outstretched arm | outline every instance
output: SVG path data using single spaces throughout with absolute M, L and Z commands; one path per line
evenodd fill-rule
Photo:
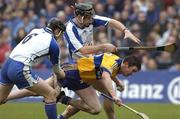
M 98 84 L 96 84 L 96 87 L 100 88 L 98 87 L 102 88 L 102 90 L 98 90 L 101 91 L 103 90 L 104 93 L 104 90 L 106 94 L 107 93 L 114 99 L 116 104 L 120 106 L 121 105 L 121 101 L 119 97 L 117 97 L 114 89 L 113 88 L 112 84 L 112 80 L 109 73 L 104 71 L 102 74 L 102 79 L 97 81 Z
M 92 54 L 100 52 L 116 52 L 116 47 L 114 45 L 107 43 L 105 44 L 104 44 L 93 46 L 85 46 L 79 49 L 78 51 L 82 53 L 83 55 L 88 54 Z
M 116 84 L 119 91 L 122 91 L 120 92 L 124 91 L 124 89 L 125 87 L 123 82 L 117 77 L 116 77 L 112 79 Z
M 141 41 L 129 31 L 126 27 L 127 26 L 125 26 L 120 22 L 114 19 L 111 19 L 108 24 L 110 26 L 113 28 L 115 28 L 123 32 L 124 32 L 125 36 L 124 35 L 124 39 L 129 38 L 135 42 L 139 44 L 141 44 Z

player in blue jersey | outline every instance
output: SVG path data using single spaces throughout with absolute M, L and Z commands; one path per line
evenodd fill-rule
M 54 86 L 55 85 L 59 84 L 59 86 L 67 87 L 69 89 L 75 92 L 80 98 L 81 99 L 72 99 L 61 92 L 59 96 L 58 94 L 57 100 L 64 104 L 68 104 L 71 105 L 79 111 L 81 110 L 87 112 L 91 114 L 98 114 L 101 110 L 101 105 L 97 95 L 95 89 L 102 92 L 110 95 L 114 100 L 116 104 L 120 106 L 121 102 L 120 98 L 116 96 L 115 91 L 112 86 L 112 79 L 121 89 L 122 92 L 124 88 L 124 87 L 123 83 L 115 78 L 118 74 L 123 74 L 121 75 L 127 76 L 131 75 L 136 72 L 140 70 L 141 66 L 141 61 L 139 57 L 135 56 L 130 56 L 122 58 L 116 55 L 108 53 L 103 53 L 105 54 L 96 55 L 88 58 L 84 57 L 77 60 L 77 62 L 71 63 L 66 63 L 62 65 L 62 69 L 64 70 L 66 75 L 65 79 L 60 80 L 56 80 L 56 78 L 52 76 L 45 81 L 47 83 L 53 87 L 54 88 L 59 88 Z M 8 95 L 7 101 L 28 96 L 37 96 L 37 94 L 31 92 L 25 89 L 24 90 L 20 90 L 12 92 L 9 96 Z M 64 118 L 68 119 L 69 118 L 73 115 L 65 114 L 69 112 L 66 112 L 66 110 L 63 114 L 58 117 L 58 119 Z
M 77 3 L 74 8 L 75 12 L 75 17 L 73 18 L 67 23 L 65 35 L 64 35 L 66 42 L 67 40 L 69 50 L 71 55 L 73 59 L 77 59 L 81 57 L 85 57 L 91 55 L 89 54 L 94 54 L 100 52 L 115 52 L 115 46 L 107 43 L 98 45 L 94 45 L 93 40 L 93 28 L 102 26 L 107 27 L 109 26 L 121 31 L 124 32 L 125 36 L 124 39 L 129 38 L 135 42 L 139 44 L 140 44 L 140 40 L 131 33 L 122 23 L 118 21 L 107 17 L 99 16 L 94 14 L 93 6 L 91 4 L 85 3 Z M 115 119 L 115 116 L 113 107 L 112 103 L 107 100 L 105 100 L 104 103 L 105 110 L 109 119 Z M 73 112 L 72 109 L 76 110 L 72 107 L 70 105 L 67 109 L 67 111 L 70 110 Z M 69 112 L 69 115 L 71 115 L 71 112 Z
M 53 18 L 48 21 L 47 27 L 39 29 L 34 29 L 17 45 L 11 53 L 3 66 L 1 71 L 0 86 L 0 105 L 4 102 L 11 91 L 14 85 L 15 85 L 20 89 L 24 89 L 24 88 L 28 90 L 44 97 L 45 99 L 45 111 L 47 115 L 48 119 L 56 119 L 57 117 L 56 106 L 56 92 L 53 88 L 43 81 L 40 77 L 33 73 L 31 68 L 34 63 L 36 63 L 42 58 L 46 56 L 49 56 L 51 61 L 53 65 L 53 70 L 56 75 L 59 79 L 65 78 L 65 74 L 63 70 L 61 70 L 60 63 L 60 49 L 56 39 L 61 36 L 64 31 L 65 31 L 65 27 L 63 23 L 56 18 Z
M 69 22 L 67 23 L 65 35 L 64 34 L 66 42 L 67 40 L 69 50 L 73 57 L 73 58 L 77 58 L 73 56 L 75 55 L 79 57 L 86 56 L 87 54 L 91 54 L 96 53 L 99 51 L 107 51 L 111 52 L 114 51 L 114 47 L 110 44 L 108 44 L 94 45 L 93 40 L 93 29 L 97 27 L 103 26 L 105 27 L 109 26 L 121 31 L 124 32 L 125 36 L 124 39 L 129 38 L 135 42 L 139 44 L 140 44 L 140 40 L 136 37 L 120 22 L 116 20 L 110 18 L 97 15 L 94 14 L 93 6 L 91 4 L 83 3 L 77 3 L 79 4 L 75 4 L 75 17 L 69 20 Z

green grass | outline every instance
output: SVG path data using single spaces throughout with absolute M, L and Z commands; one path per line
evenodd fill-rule
M 44 107 L 42 103 L 10 103 L 0 106 L 0 119 L 46 119 L 44 111 Z M 159 104 L 152 103 L 154 104 L 147 104 L 137 103 L 135 104 L 129 104 L 127 105 L 138 111 L 146 113 L 152 119 L 180 119 L 180 105 L 164 104 Z M 137 115 L 122 107 L 115 107 L 118 119 L 140 119 Z M 71 118 L 72 119 L 106 119 L 106 117 L 104 111 L 103 111 L 98 115 L 92 115 L 82 112 L 79 113 Z M 65 106 L 63 105 L 58 105 L 58 113 L 61 113 L 65 108 Z

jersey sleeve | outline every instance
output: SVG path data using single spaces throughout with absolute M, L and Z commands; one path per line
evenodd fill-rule
M 101 68 L 103 72 L 105 72 L 109 73 L 110 76 L 112 76 L 112 72 L 111 68 L 104 67 L 102 66 Z
M 59 63 L 60 65 L 60 49 L 55 39 L 53 37 L 52 40 L 51 40 L 49 49 L 50 59 L 53 65 L 59 65 L 60 67 Z
M 67 27 L 65 34 L 64 32 L 64 37 L 68 44 L 69 49 L 73 52 L 77 52 L 79 49 L 83 47 L 83 42 L 79 34 L 78 33 L 78 32 L 75 26 L 67 26 L 68 28 Z
M 94 27 L 105 26 L 108 24 L 111 18 L 106 17 L 97 15 L 96 14 L 93 18 L 93 25 Z

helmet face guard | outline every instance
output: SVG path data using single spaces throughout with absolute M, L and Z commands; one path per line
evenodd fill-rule
M 75 4 L 75 15 L 78 16 L 79 16 L 79 21 L 78 19 L 79 23 L 80 23 L 84 26 L 82 27 L 87 27 L 92 23 L 93 19 L 94 12 L 93 5 L 92 4 L 84 3 L 77 3 L 79 4 Z
M 54 32 L 55 29 L 59 29 L 64 32 L 66 28 L 64 24 L 65 23 L 62 23 L 59 19 L 55 18 L 51 18 L 48 22 L 47 27 L 51 28 Z
M 91 18 L 94 14 L 94 10 L 92 5 L 91 4 L 83 3 L 77 3 L 79 4 L 75 4 L 75 13 L 78 17 L 78 15 L 82 16 L 86 18 L 87 17 Z

